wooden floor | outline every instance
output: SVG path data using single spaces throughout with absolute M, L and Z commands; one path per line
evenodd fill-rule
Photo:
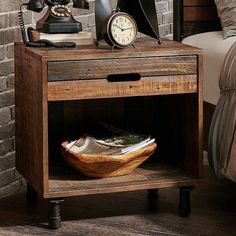
M 63 204 L 62 211 L 63 224 L 61 228 L 56 230 L 49 230 L 47 227 L 48 202 L 41 199 L 36 207 L 29 207 L 25 201 L 25 193 L 20 193 L 16 195 L 0 199 L 0 235 L 70 235 L 68 236 L 77 235 L 105 235 L 109 236 L 128 235 L 133 235 L 137 236 L 142 235 L 197 235 L 228 236 L 236 235 L 236 184 L 229 182 L 216 179 L 212 174 L 207 165 L 205 170 L 206 181 L 194 189 L 191 196 L 192 202 L 192 213 L 190 217 L 186 218 L 179 217 L 177 212 L 178 202 L 178 189 L 160 189 L 158 197 L 153 199 L 149 197 L 146 191 L 141 191 L 111 194 L 67 198 Z

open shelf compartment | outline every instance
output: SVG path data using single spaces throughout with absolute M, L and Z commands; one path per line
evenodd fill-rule
M 48 190 L 44 194 L 45 198 L 61 197 L 92 194 L 103 193 L 128 191 L 146 189 L 178 186 L 193 185 L 201 181 L 201 167 L 199 165 L 201 157 L 198 152 L 198 129 L 196 125 L 198 117 L 194 116 L 196 107 L 194 105 L 197 97 L 193 94 L 187 94 L 183 95 L 179 95 L 148 97 L 123 98 L 109 99 L 59 102 L 50 102 L 49 109 L 53 117 L 49 117 L 49 163 Z M 84 127 L 88 127 L 90 123 L 95 123 L 102 120 L 123 129 L 142 134 L 151 134 L 151 136 L 156 138 L 157 148 L 153 155 L 139 167 L 131 173 L 127 175 L 115 177 L 98 179 L 89 178 L 84 176 L 75 170 L 65 162 L 60 150 L 61 137 L 69 136 L 73 138 L 84 132 Z M 58 119 L 53 119 L 55 115 Z M 172 117 L 172 119 L 167 119 L 167 117 Z M 62 126 L 62 130 L 57 128 Z M 132 130 L 128 129 L 132 126 Z

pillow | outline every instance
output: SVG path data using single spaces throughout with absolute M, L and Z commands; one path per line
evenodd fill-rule
M 223 31 L 224 35 L 224 39 L 225 38 L 236 35 L 236 0 L 215 0 L 215 1 L 217 8 L 218 15 L 220 18 Z

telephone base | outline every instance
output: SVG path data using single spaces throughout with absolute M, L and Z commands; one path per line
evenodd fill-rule
M 49 22 L 44 22 L 42 28 L 42 32 L 45 33 L 77 33 L 81 31 L 82 31 L 82 26 L 81 22 L 74 22 L 68 23 L 70 22 L 62 23 L 64 22 L 56 23 L 52 23 L 54 22 L 48 23 Z

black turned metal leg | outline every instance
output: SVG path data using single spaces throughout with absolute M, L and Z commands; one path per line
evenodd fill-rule
M 32 205 L 37 203 L 38 199 L 38 194 L 37 192 L 30 183 L 27 182 L 27 188 L 26 197 L 27 203 Z
M 150 189 L 146 190 L 148 191 L 147 199 L 148 198 L 147 204 L 147 208 L 149 212 L 156 212 L 158 208 L 158 189 Z
M 158 194 L 158 189 L 157 188 L 155 189 L 149 189 L 147 190 L 149 194 L 154 194 L 152 195 Z
M 65 201 L 62 199 L 52 199 L 54 200 L 50 200 L 49 205 L 49 228 L 54 229 L 56 229 L 61 227 L 61 221 L 60 206 L 61 202 Z
M 191 212 L 190 194 L 190 191 L 195 187 L 193 186 L 181 186 L 183 187 L 179 187 L 180 191 L 179 206 L 179 215 L 183 217 L 188 217 Z

